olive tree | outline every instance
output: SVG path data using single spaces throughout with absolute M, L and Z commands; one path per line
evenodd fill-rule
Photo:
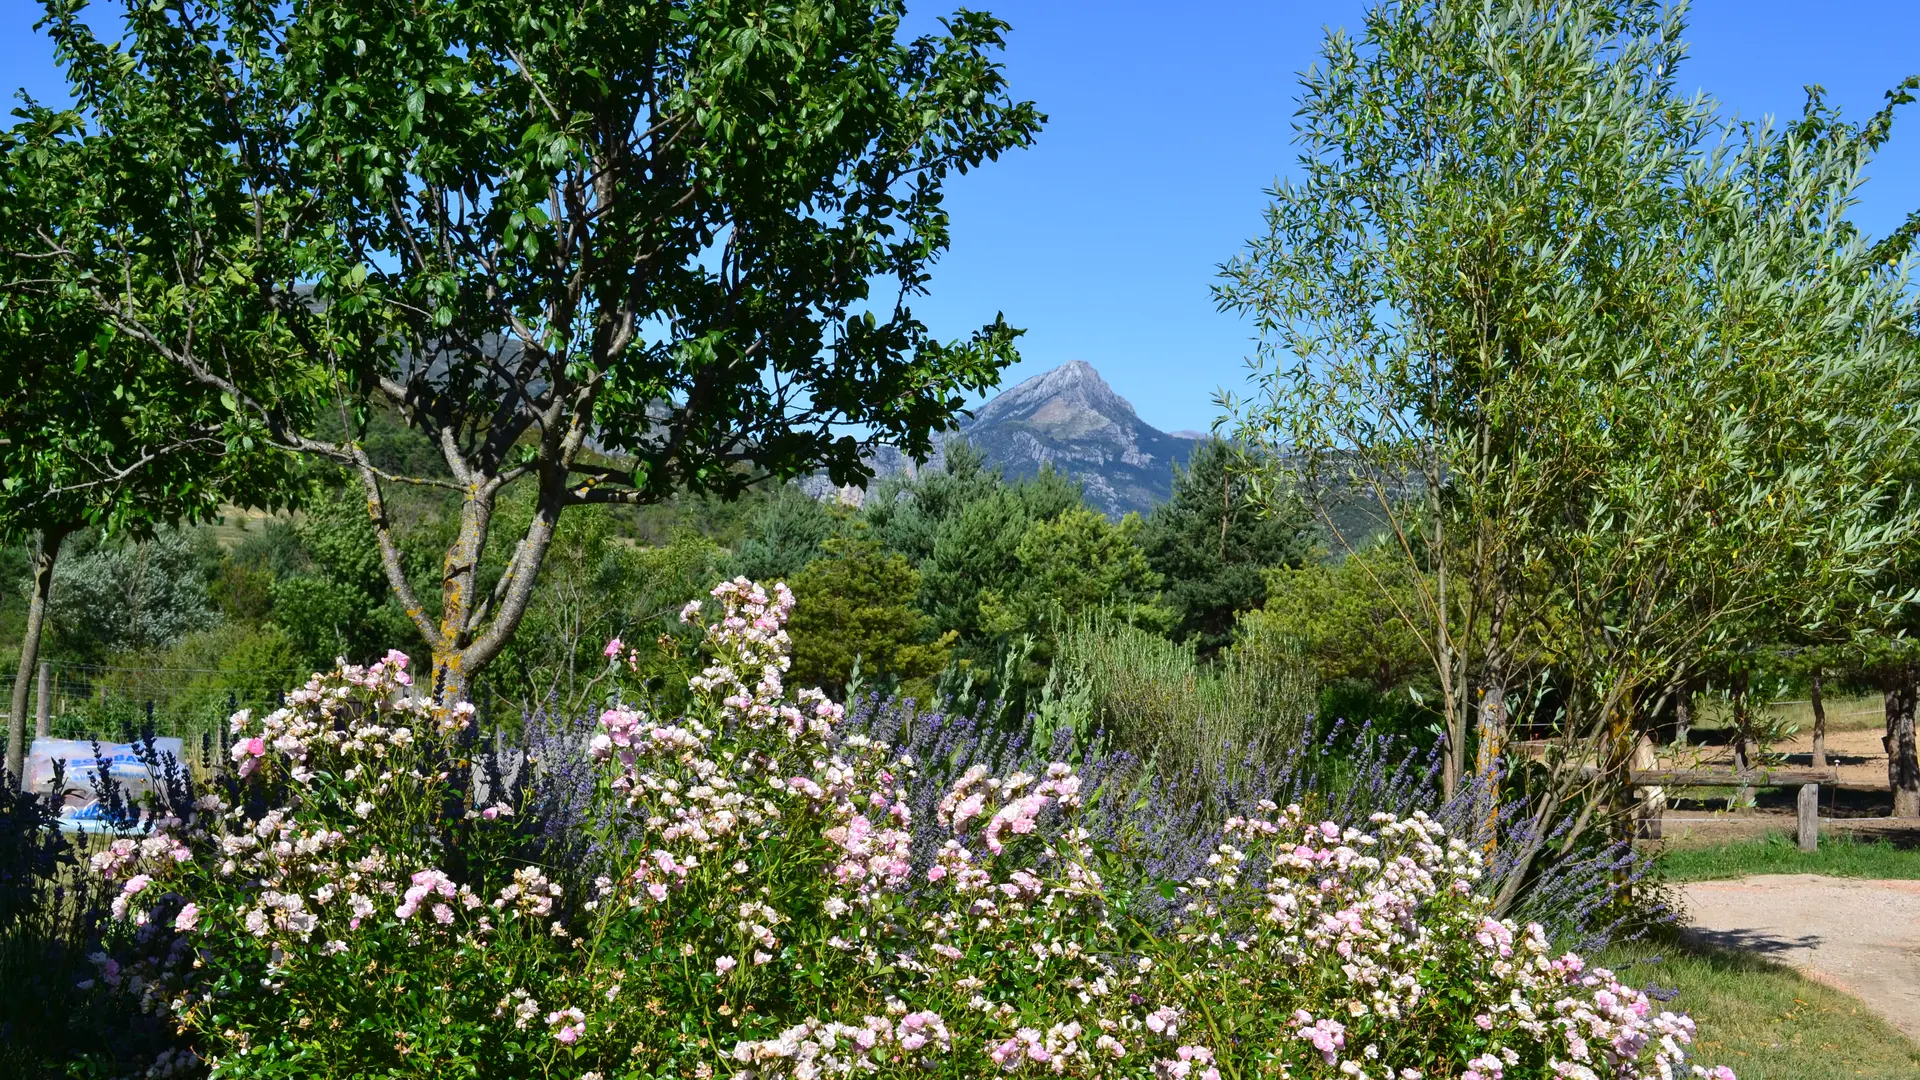
M 998 317 L 962 341 L 937 340 L 909 307 L 950 238 L 944 182 L 1031 140 L 1043 118 L 1008 93 L 996 59 L 1005 25 L 985 13 L 957 12 L 927 37 L 903 36 L 901 3 L 749 5 L 710 0 L 634 4 L 618 0 L 436 0 L 400 6 L 366 0 L 125 2 L 125 40 L 103 43 L 78 19 L 79 0 L 47 0 L 49 26 L 79 106 L 86 211 L 50 223 L 40 250 L 110 323 L 219 395 L 280 450 L 339 463 L 359 478 L 391 585 L 432 650 L 436 682 L 458 696 L 521 623 L 561 512 L 579 504 L 646 504 L 678 491 L 736 493 L 747 483 L 825 468 L 837 484 L 863 476 L 862 450 L 886 440 L 922 457 L 965 402 L 1013 360 L 1015 331 Z M 404 574 L 386 494 L 396 483 L 438 487 L 459 501 L 459 527 L 445 553 L 437 615 Z M 358 441 L 368 415 L 394 409 L 444 457 L 445 476 L 405 475 L 380 468 Z M 536 507 L 502 567 L 482 566 L 502 492 L 526 484 Z

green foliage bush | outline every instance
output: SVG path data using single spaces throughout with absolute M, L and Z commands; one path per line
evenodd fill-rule
M 1350 682 L 1382 694 L 1431 682 L 1434 663 L 1409 621 L 1418 619 L 1423 601 L 1403 559 L 1378 549 L 1367 549 L 1335 562 L 1316 561 L 1267 571 L 1266 604 L 1239 617 L 1234 630 L 1236 648 L 1255 652 L 1277 650 L 1297 653 L 1311 664 L 1322 685 Z
M 1178 643 L 1113 616 L 1096 614 L 1072 621 L 1060 634 L 1054 674 L 1057 698 L 1073 704 L 1056 711 L 1062 716 L 1075 717 L 1075 705 L 1084 710 L 1083 737 L 1097 733 L 1111 748 L 1135 754 L 1153 774 L 1223 776 L 1276 762 L 1287 749 L 1297 746 L 1313 721 L 1315 687 L 1310 674 L 1297 658 L 1278 651 L 1229 650 L 1213 665 L 1200 661 L 1195 642 Z
M 366 655 L 371 643 L 390 636 L 396 622 L 385 616 L 385 607 L 363 592 L 336 579 L 315 574 L 301 574 L 275 581 L 269 589 L 275 621 L 282 626 L 310 668 L 322 657 L 339 658 Z
M 212 626 L 218 620 L 199 570 L 198 556 L 187 538 L 177 531 L 166 529 L 145 542 L 102 541 L 96 534 L 82 534 L 55 568 L 55 582 L 49 603 L 51 620 L 59 630 L 62 648 L 96 660 L 116 650 L 147 650 L 167 647 L 186 634 Z
M 884 552 L 870 540 L 838 538 L 825 541 L 824 557 L 809 564 L 791 582 L 798 597 L 789 629 L 793 640 L 792 677 L 802 685 L 819 686 L 843 695 L 856 668 L 864 684 L 880 688 L 928 679 L 947 665 L 955 634 L 936 634 L 932 619 L 910 606 L 918 588 L 918 575 L 902 556 Z
M 1130 514 L 1116 525 L 1095 510 L 1077 505 L 1049 518 L 1035 518 L 1022 534 L 1014 551 L 1014 574 L 1002 584 L 987 586 L 981 601 L 982 624 L 998 632 L 1047 633 L 1050 628 L 1096 610 L 1109 610 L 1132 623 L 1164 630 L 1171 618 L 1158 602 L 1161 579 L 1151 568 L 1139 545 L 1140 518 Z

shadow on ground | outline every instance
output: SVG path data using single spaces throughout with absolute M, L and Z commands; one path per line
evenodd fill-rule
M 1773 956 L 1799 949 L 1816 949 L 1822 944 L 1822 938 L 1817 933 L 1790 937 L 1748 929 L 1713 929 L 1690 927 L 1682 931 L 1680 936 L 1689 943 L 1709 948 L 1730 951 L 1735 958 L 1746 959 L 1752 956 Z

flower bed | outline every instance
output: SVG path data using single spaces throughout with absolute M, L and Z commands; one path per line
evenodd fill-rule
M 1463 1078 L 1670 1077 L 1682 1072 L 1693 1025 L 1571 953 L 1554 957 L 1541 930 L 1493 919 L 1475 891 L 1482 857 L 1422 814 L 1344 827 L 1271 804 L 1232 820 L 1204 875 L 1141 893 L 1106 882 L 1083 816 L 1082 778 L 1066 765 L 1001 777 L 970 768 L 921 821 L 904 796 L 919 764 L 865 737 L 835 738 L 843 710 L 817 691 L 786 687 L 788 592 L 736 580 L 714 589 L 704 668 L 688 676 L 683 711 L 633 696 L 606 710 L 588 750 L 598 769 L 586 855 L 554 866 L 521 786 L 497 775 L 472 790 L 470 707 L 440 705 L 413 690 L 404 655 L 315 677 L 269 716 L 234 716 L 236 767 L 224 786 L 94 857 L 94 869 L 120 884 L 115 911 L 148 945 L 110 979 L 172 1014 L 198 1053 L 231 1077 L 349 1074 L 618 1077 L 982 1076 Z M 1175 902 L 1173 920 L 1142 918 L 1146 901 Z

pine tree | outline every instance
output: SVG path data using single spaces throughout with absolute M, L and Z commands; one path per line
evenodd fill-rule
M 1151 566 L 1164 580 L 1164 603 L 1175 614 L 1175 634 L 1183 640 L 1193 639 L 1203 652 L 1213 652 L 1230 642 L 1236 614 L 1260 608 L 1266 600 L 1266 569 L 1300 567 L 1312 553 L 1311 520 L 1296 507 L 1266 508 L 1251 501 L 1246 478 L 1233 467 L 1238 454 L 1230 444 L 1215 440 L 1196 447 L 1185 469 L 1177 469 L 1172 497 L 1149 515 L 1140 539 Z

